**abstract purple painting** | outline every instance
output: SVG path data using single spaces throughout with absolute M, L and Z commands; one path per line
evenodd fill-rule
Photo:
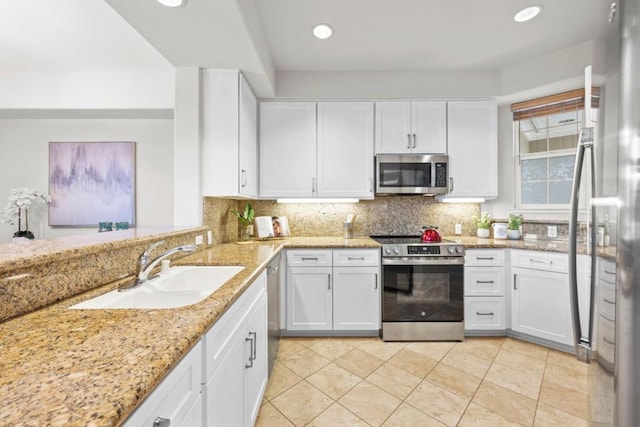
M 49 142 L 49 192 L 51 199 L 49 206 L 49 225 L 64 227 L 97 227 L 99 222 L 127 222 L 134 227 L 135 213 L 135 142 Z

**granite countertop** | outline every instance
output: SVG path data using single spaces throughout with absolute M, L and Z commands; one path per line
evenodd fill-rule
M 70 310 L 70 306 L 116 288 L 122 281 L 117 281 L 31 313 L 0 323 L 0 402 L 0 425 L 76 425 L 109 426 L 121 423 L 231 305 L 264 269 L 273 256 L 284 248 L 379 248 L 380 244 L 369 238 L 346 239 L 335 237 L 292 237 L 287 239 L 220 244 L 176 261 L 174 265 L 241 265 L 245 268 L 208 298 L 197 304 L 175 309 L 138 310 L 130 309 Z M 551 242 L 501 241 L 465 236 L 448 236 L 470 248 L 511 248 L 565 252 L 567 247 Z
M 116 288 L 120 282 L 114 282 L 40 310 L 0 323 L 0 402 L 0 425 L 82 425 L 107 426 L 119 424 L 134 410 L 154 387 L 191 348 L 264 269 L 272 257 L 284 247 L 310 248 L 317 247 L 350 248 L 377 248 L 380 244 L 367 239 L 322 238 L 293 238 L 244 244 L 220 244 L 201 252 L 180 259 L 175 265 L 244 265 L 244 269 L 204 301 L 187 307 L 163 310 L 109 309 L 91 310 L 70 310 L 69 306 Z

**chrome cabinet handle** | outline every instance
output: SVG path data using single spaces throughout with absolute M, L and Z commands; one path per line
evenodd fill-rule
M 245 364 L 245 368 L 252 368 L 253 366 L 253 362 L 254 360 L 252 356 L 253 355 L 255 351 L 254 346 L 254 339 L 250 337 L 251 335 L 251 331 L 249 334 L 250 336 L 245 338 L 245 342 L 249 342 L 251 343 L 251 347 L 249 359 L 247 364 Z
M 407 134 L 407 149 L 410 149 L 411 147 L 411 134 Z
M 315 195 L 316 191 L 316 178 L 314 178 L 316 177 L 312 178 L 312 195 Z
M 615 342 L 608 339 L 607 337 L 603 337 L 603 341 L 604 341 L 609 344 L 612 345 L 616 344 L 615 343 Z
M 348 257 L 348 260 L 359 260 L 364 261 L 365 259 L 365 257 Z
M 304 261 L 318 261 L 318 257 L 301 257 L 301 260 Z
M 250 338 L 253 334 L 253 341 L 254 345 L 252 345 L 252 362 L 256 360 L 257 356 L 256 357 L 257 345 L 257 332 L 253 331 L 254 332 L 250 331 L 249 334 Z
M 603 313 L 599 313 L 601 314 L 599 315 L 605 319 L 610 322 L 614 322 L 614 320 L 609 318 L 610 317 L 605 316 Z
M 494 312 L 476 312 L 477 315 L 482 316 L 493 316 L 494 314 Z
M 491 284 L 495 283 L 494 280 L 476 280 L 476 283 L 481 284 Z
M 613 272 L 605 269 L 604 272 L 611 275 L 616 275 L 616 272 Z
M 241 171 L 241 185 L 242 187 L 246 187 L 247 183 L 247 171 L 243 169 Z
M 517 274 L 513 274 L 513 289 L 516 290 L 517 290 Z
M 416 135 L 414 132 L 413 137 L 413 147 L 415 150 L 416 146 Z
M 375 273 L 375 284 L 374 289 L 377 290 L 378 288 L 378 275 L 379 274 Z
M 553 261 L 547 260 L 540 260 L 532 258 L 530 258 L 530 262 L 533 263 L 539 263 L 543 264 L 552 265 L 553 263 Z
M 615 304 L 615 301 L 612 301 L 606 298 L 603 298 L 604 302 L 606 302 L 613 305 Z
M 476 260 L 494 260 L 494 257 L 476 257 Z
M 328 290 L 331 290 L 331 274 L 326 275 L 328 276 Z
M 158 417 L 156 417 L 153 423 L 153 427 L 169 427 L 171 424 L 171 420 L 166 418 Z
M 373 179 L 371 176 L 369 179 L 370 187 L 368 188 L 370 188 L 369 192 L 373 192 Z

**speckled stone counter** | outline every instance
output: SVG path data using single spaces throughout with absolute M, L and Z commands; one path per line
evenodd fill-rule
M 503 239 L 505 240 L 497 239 L 496 240 L 489 238 L 485 239 L 472 236 L 459 236 L 444 236 L 443 239 L 451 240 L 463 244 L 467 249 L 482 248 L 492 248 L 519 249 L 551 252 L 568 253 L 568 242 L 557 240 L 529 240 L 521 239 L 515 240 Z M 616 249 L 614 245 L 607 247 L 598 247 L 597 252 L 598 256 L 610 260 L 615 260 L 616 254 Z M 588 254 L 588 246 L 581 242 L 577 248 L 579 254 Z
M 116 281 L 33 312 L 0 323 L 0 425 L 21 426 L 117 426 L 132 412 L 175 365 L 251 284 L 277 252 L 285 248 L 378 248 L 380 244 L 368 238 L 344 239 L 337 237 L 294 237 L 278 240 L 220 244 L 181 259 L 173 264 L 196 265 L 241 265 L 246 268 L 201 303 L 176 309 L 140 310 L 123 309 L 73 310 L 69 306 L 116 288 L 122 281 Z M 557 242 L 501 241 L 465 236 L 447 236 L 471 248 L 510 248 L 566 252 L 566 247 Z
M 245 268 L 208 298 L 197 304 L 176 309 L 156 310 L 107 309 L 83 310 L 68 309 L 74 304 L 116 288 L 120 282 L 115 282 L 28 314 L 0 323 L 0 425 L 23 426 L 46 425 L 109 426 L 121 423 L 253 281 L 266 266 L 271 258 L 284 247 L 308 248 L 317 247 L 375 248 L 380 246 L 372 239 L 306 238 L 222 244 L 181 259 L 174 264 L 205 265 L 241 265 Z

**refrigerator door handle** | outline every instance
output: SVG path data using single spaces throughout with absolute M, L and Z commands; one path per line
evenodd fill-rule
M 569 280 L 572 318 L 573 322 L 574 342 L 578 360 L 589 363 L 591 358 L 592 336 L 592 323 L 594 300 L 594 291 L 596 274 L 595 269 L 596 259 L 595 255 L 596 245 L 595 227 L 591 226 L 591 270 L 589 316 L 586 336 L 584 336 L 581 328 L 577 273 L 577 240 L 579 191 L 582 178 L 582 169 L 584 162 L 584 156 L 587 149 L 591 150 L 590 162 L 591 180 L 591 196 L 595 198 L 595 163 L 593 145 L 593 127 L 583 128 L 580 132 L 575 164 L 571 196 L 571 210 L 569 226 Z M 591 220 L 596 221 L 595 206 L 592 206 Z

